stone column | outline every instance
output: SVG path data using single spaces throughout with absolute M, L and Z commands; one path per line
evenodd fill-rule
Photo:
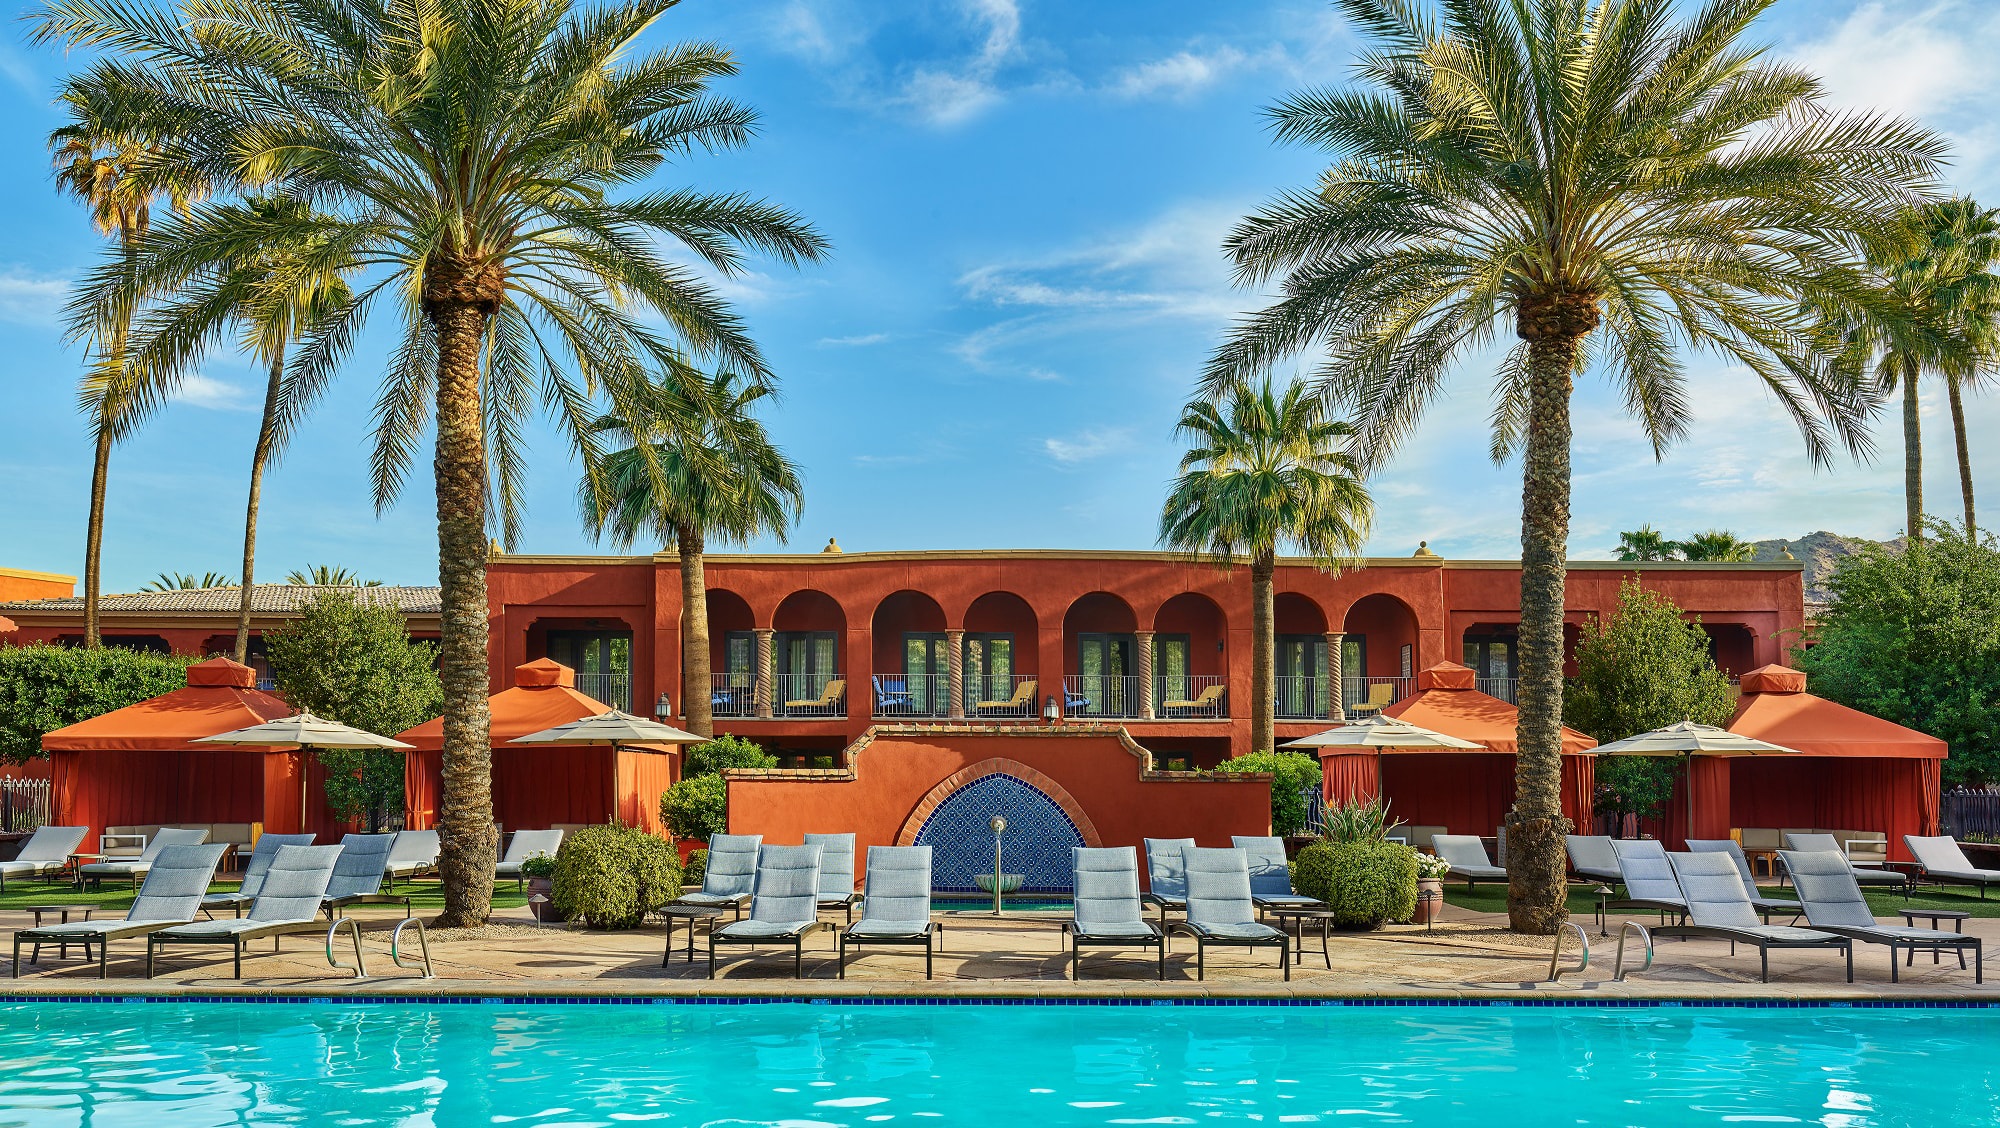
M 758 718 L 768 719 L 774 715 L 773 669 L 774 629 L 769 628 L 756 628 L 754 632 L 755 638 L 755 711 Z
M 1138 677 L 1140 681 L 1139 692 L 1139 718 L 1147 721 L 1155 718 L 1154 631 L 1137 631 L 1134 636 L 1137 653 Z
M 1328 678 L 1330 697 L 1328 704 L 1330 720 L 1345 721 L 1343 676 L 1344 646 L 1344 632 L 1328 632 L 1326 636 Z
M 962 720 L 965 716 L 965 682 L 963 656 L 964 629 L 948 629 L 944 632 L 947 646 L 947 670 L 948 674 L 947 691 L 949 695 L 947 707 L 947 719 Z

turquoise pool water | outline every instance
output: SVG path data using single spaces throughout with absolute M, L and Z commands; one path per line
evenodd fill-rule
M 0 1006 L 0 1125 L 158 1128 L 216 1125 L 785 1125 L 1175 1125 L 1225 1124 L 1616 1125 L 1815 1124 L 1843 1128 L 1993 1124 L 2000 1095 L 2000 1013 L 1964 1010 L 1402 1007 L 651 1005 L 340 1005 L 152 1003 Z

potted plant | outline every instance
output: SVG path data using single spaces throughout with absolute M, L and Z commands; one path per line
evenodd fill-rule
M 555 912 L 553 905 L 553 881 L 557 866 L 556 859 L 547 853 L 539 853 L 528 856 L 521 864 L 521 872 L 526 880 L 530 910 L 538 921 L 554 922 L 564 919 Z
M 1417 883 L 1417 896 L 1415 910 L 1410 922 L 1418 924 L 1428 924 L 1440 916 L 1443 903 L 1444 878 L 1450 869 L 1450 862 L 1433 854 L 1418 853 L 1416 859 Z

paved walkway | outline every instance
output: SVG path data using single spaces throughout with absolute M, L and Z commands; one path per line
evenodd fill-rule
M 1891 986 L 1887 948 L 1856 944 L 1856 983 L 1847 985 L 1837 952 L 1772 952 L 1772 983 L 1759 984 L 1757 952 L 1746 947 L 1733 956 L 1725 942 L 1661 940 L 1653 967 L 1614 982 L 1612 968 L 1619 917 L 1613 917 L 1609 939 L 1590 930 L 1590 965 L 1547 984 L 1550 944 L 1502 937 L 1503 919 L 1451 907 L 1434 934 L 1419 927 L 1396 927 L 1372 934 L 1333 934 L 1323 962 L 1315 933 L 1289 984 L 1280 979 L 1273 950 L 1213 950 L 1205 983 L 1196 981 L 1192 940 L 1176 938 L 1165 983 L 1156 981 L 1152 953 L 1090 950 L 1082 983 L 1071 983 L 1058 914 L 941 913 L 947 943 L 934 980 L 924 980 L 921 951 L 877 947 L 850 961 L 846 980 L 837 979 L 831 933 L 810 940 L 803 982 L 791 978 L 791 949 L 766 948 L 754 959 L 733 948 L 709 981 L 700 942 L 690 963 L 679 931 L 669 967 L 660 967 L 666 932 L 658 927 L 610 933 L 534 925 L 524 908 L 496 914 L 494 935 L 435 942 L 433 980 L 391 966 L 388 931 L 401 916 L 391 911 L 363 913 L 370 977 L 358 980 L 328 968 L 321 934 L 290 937 L 276 956 L 261 942 L 245 962 L 246 980 L 232 981 L 226 949 L 183 948 L 162 961 L 158 977 L 143 979 L 144 941 L 114 944 L 107 981 L 72 952 L 67 962 L 46 951 L 40 968 L 25 965 L 22 979 L 0 984 L 0 993 L 470 994 L 516 996 L 559 994 L 645 995 L 964 996 L 1494 997 L 1518 998 L 2000 999 L 2000 984 L 1979 985 L 1948 956 L 1935 966 L 1925 954 Z M 2000 947 L 2000 919 L 1966 921 L 1968 931 Z M 0 912 L 0 931 L 28 925 L 24 913 Z M 1563 965 L 1574 968 L 1576 953 L 1567 945 Z

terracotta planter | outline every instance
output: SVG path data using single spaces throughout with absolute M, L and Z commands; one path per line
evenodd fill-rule
M 1415 911 L 1411 919 L 1411 923 L 1426 924 L 1440 917 L 1443 904 L 1443 892 L 1444 882 L 1442 878 L 1420 878 L 1417 883 L 1418 893 Z
M 549 923 L 559 923 L 568 919 L 555 911 L 552 899 L 553 893 L 552 878 L 530 877 L 527 882 L 530 909 L 538 922 Z

